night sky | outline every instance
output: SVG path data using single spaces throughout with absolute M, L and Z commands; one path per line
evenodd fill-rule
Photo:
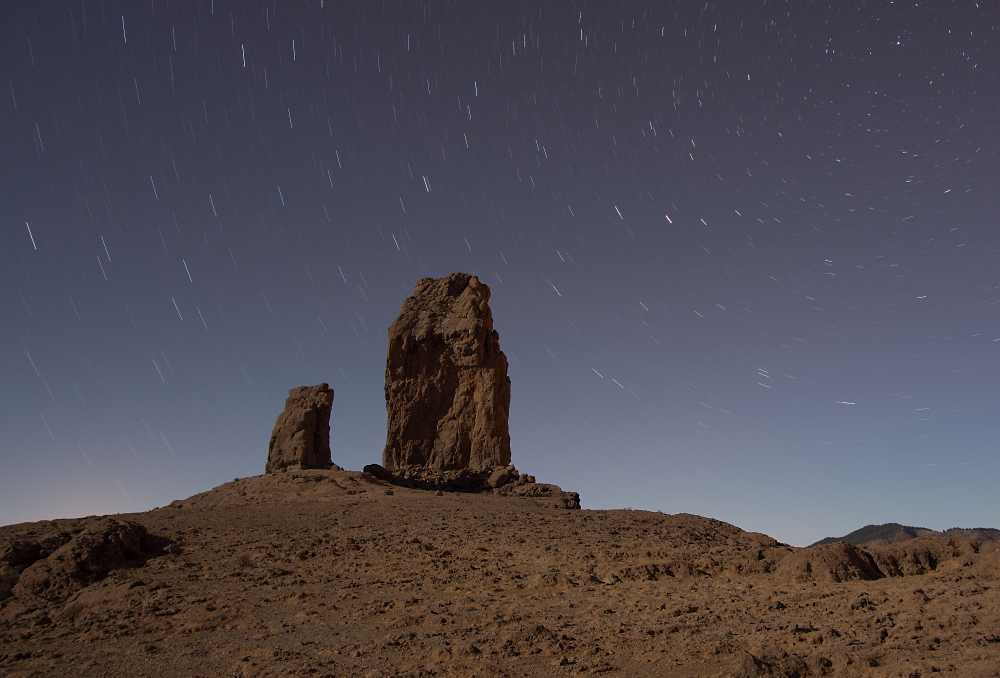
M 935 529 L 1000 525 L 996 488 L 1000 470 L 1000 116 L 999 6 L 970 0 L 862 1 L 655 2 L 107 0 L 2 1 L 0 72 L 0 523 L 145 510 L 263 470 L 270 432 L 290 387 L 327 382 L 335 389 L 331 441 L 333 462 L 354 471 L 380 459 L 385 439 L 384 375 L 387 329 L 419 278 L 466 270 L 490 286 L 495 326 L 510 364 L 512 458 L 519 470 L 581 493 L 584 508 L 629 508 L 703 514 L 798 545 L 890 520 Z

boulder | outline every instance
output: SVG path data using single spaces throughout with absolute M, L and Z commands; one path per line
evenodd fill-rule
M 488 480 L 490 487 L 494 488 L 498 488 L 509 483 L 517 477 L 516 471 L 513 471 L 509 468 L 497 468 L 490 476 Z
M 444 278 L 422 278 L 416 285 L 414 295 L 406 300 L 399 316 L 389 328 L 385 390 L 388 425 L 381 465 L 390 471 L 412 466 L 441 470 L 486 470 L 510 464 L 510 442 L 508 424 L 510 389 L 506 358 L 501 350 L 488 303 L 491 290 L 475 276 L 458 272 Z
M 325 383 L 310 387 L 298 387 L 290 390 L 283 412 L 279 415 L 271 435 L 265 473 L 275 473 L 290 469 L 328 469 L 332 466 L 329 439 L 330 434 L 329 419 L 335 392 Z

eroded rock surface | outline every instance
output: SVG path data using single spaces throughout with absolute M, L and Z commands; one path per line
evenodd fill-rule
M 278 418 L 271 435 L 265 473 L 275 473 L 289 469 L 329 469 L 331 464 L 329 417 L 335 392 L 325 383 L 310 387 L 303 386 L 291 389 L 283 411 Z
M 510 442 L 508 424 L 510 389 L 506 358 L 500 349 L 489 305 L 490 289 L 473 275 L 455 273 L 445 278 L 423 278 L 416 284 L 415 293 L 405 301 L 399 316 L 389 328 L 385 392 L 388 422 L 382 466 L 390 470 L 414 466 L 438 470 L 487 469 L 507 466 L 510 462 Z
M 131 521 L 102 517 L 77 520 L 51 521 L 22 526 L 26 529 L 0 542 L 0 600 L 13 596 L 58 600 L 63 599 L 73 592 L 105 577 L 112 570 L 142 561 L 149 552 L 159 550 L 144 526 Z

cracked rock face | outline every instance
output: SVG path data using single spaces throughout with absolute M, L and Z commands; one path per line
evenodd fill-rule
M 389 328 L 385 392 L 388 421 L 386 445 L 383 452 L 383 466 L 389 470 L 414 466 L 441 470 L 505 468 L 510 462 L 510 442 L 508 424 L 510 397 L 510 380 L 507 376 L 507 360 L 500 348 L 488 302 L 491 290 L 474 276 L 462 272 L 443 278 L 423 278 L 416 284 L 415 293 L 405 301 L 399 316 Z
M 332 466 L 329 438 L 330 434 L 329 419 L 335 392 L 325 383 L 310 387 L 298 387 L 290 390 L 283 412 L 279 416 L 271 435 L 265 473 L 275 473 L 289 469 L 328 469 Z

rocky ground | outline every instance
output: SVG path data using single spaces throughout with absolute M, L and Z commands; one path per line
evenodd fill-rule
M 566 509 L 560 497 L 438 492 L 389 486 L 367 474 L 342 471 L 295 471 L 244 479 L 148 513 L 25 524 L 0 529 L 0 676 L 550 676 L 588 674 L 679 677 L 738 676 L 1000 676 L 1000 546 L 952 539 L 919 539 L 888 546 L 859 548 L 840 544 L 798 550 L 721 522 L 690 515 Z

